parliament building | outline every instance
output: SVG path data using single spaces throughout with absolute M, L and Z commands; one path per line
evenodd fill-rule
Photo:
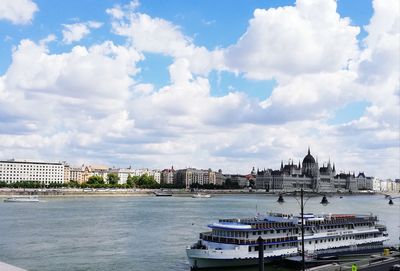
M 281 166 L 279 170 L 274 170 L 270 169 L 264 170 L 257 170 L 256 179 L 256 189 L 264 189 L 271 192 L 276 191 L 291 191 L 298 190 L 302 188 L 307 191 L 326 192 L 348 192 L 358 190 L 357 184 L 360 178 L 365 178 L 364 174 L 360 174 L 356 177 L 353 173 L 342 173 L 338 174 L 336 173 L 335 164 L 330 162 L 319 167 L 318 162 L 311 154 L 309 147 L 308 152 L 301 163 L 296 164 L 292 161 L 285 165 L 281 161 Z

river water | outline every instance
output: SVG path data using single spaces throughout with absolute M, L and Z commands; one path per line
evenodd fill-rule
M 220 218 L 249 217 L 268 211 L 298 214 L 300 207 L 294 198 L 287 197 L 282 205 L 276 203 L 277 197 L 252 194 L 242 195 L 217 195 L 209 199 L 196 199 L 188 197 L 81 197 L 51 198 L 39 203 L 8 203 L 0 202 L 0 261 L 31 270 L 51 271 L 58 270 L 116 270 L 149 271 L 170 270 L 174 271 L 189 270 L 184 247 L 195 242 L 200 232 L 207 231 L 206 225 Z M 358 213 L 367 214 L 372 213 L 378 215 L 381 221 L 387 225 L 390 238 L 389 246 L 399 243 L 400 227 L 400 201 L 396 201 L 394 206 L 388 206 L 388 201 L 378 194 L 373 196 L 350 196 L 329 198 L 330 204 L 325 207 L 319 204 L 320 198 L 312 198 L 306 203 L 305 212 L 324 213 Z M 272 270 L 282 270 L 273 266 Z M 240 270 L 255 270 L 253 269 L 236 269 Z

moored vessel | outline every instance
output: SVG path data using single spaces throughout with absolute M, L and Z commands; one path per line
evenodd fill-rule
M 197 194 L 192 194 L 192 198 L 211 198 L 211 194 L 201 193 L 195 193 Z
M 171 192 L 163 191 L 155 191 L 154 194 L 155 196 L 162 197 L 172 196 L 172 193 Z
M 260 246 L 257 240 L 260 236 L 263 241 L 261 245 L 264 251 L 264 262 L 269 262 L 279 259 L 295 256 L 301 254 L 301 217 L 288 214 L 271 213 L 250 218 L 238 219 L 221 219 L 217 222 L 207 225 L 212 231 L 200 233 L 199 241 L 185 249 L 192 269 L 240 266 L 249 266 L 258 264 L 258 251 Z M 370 215 L 340 214 L 319 215 L 304 214 L 304 248 L 305 254 L 315 257 L 320 257 L 324 255 L 343 254 L 354 254 L 367 252 L 383 248 L 383 242 L 389 239 L 385 226 L 378 223 L 378 217 Z
M 4 198 L 4 202 L 39 202 L 39 199 L 37 195 L 32 195 L 34 196 L 15 196 L 9 197 L 5 199 Z

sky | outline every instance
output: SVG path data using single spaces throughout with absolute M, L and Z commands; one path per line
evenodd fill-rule
M 400 178 L 400 172 L 400 55 L 400 2 L 396 0 L 296 0 L 237 0 L 168 0 L 117 1 L 109 0 L 52 1 L 48 0 L 1 0 L 0 5 L 0 159 L 28 159 L 51 161 L 66 161 L 73 165 L 85 164 L 157 169 L 190 167 L 220 169 L 225 173 L 249 173 L 252 168 L 279 168 L 281 161 L 302 160 L 308 147 L 321 164 L 334 161 L 338 172 L 360 172 L 381 178 Z

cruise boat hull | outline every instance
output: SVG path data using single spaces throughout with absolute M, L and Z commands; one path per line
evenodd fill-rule
M 207 268 L 221 268 L 247 266 L 253 266 L 258 264 L 258 258 L 245 258 L 241 259 L 217 258 L 203 258 L 194 256 L 190 256 L 190 251 L 188 251 L 188 258 L 191 269 L 195 270 Z M 282 258 L 282 257 L 264 258 L 264 263 L 269 263 Z
M 158 197 L 168 197 L 172 196 L 172 193 L 162 191 L 160 192 L 154 192 L 154 195 Z
M 258 264 L 258 259 L 205 259 L 189 259 L 189 262 L 192 270 L 196 270 L 208 268 L 223 268 L 232 267 L 249 266 L 253 266 Z M 269 260 L 265 259 L 265 263 L 269 262 L 267 261 Z
M 39 198 L 37 197 L 34 196 L 30 197 L 12 197 L 4 199 L 4 202 L 9 202 L 22 203 L 35 202 L 39 202 Z
M 193 193 L 192 198 L 211 198 L 211 195 L 209 194 L 194 194 Z

